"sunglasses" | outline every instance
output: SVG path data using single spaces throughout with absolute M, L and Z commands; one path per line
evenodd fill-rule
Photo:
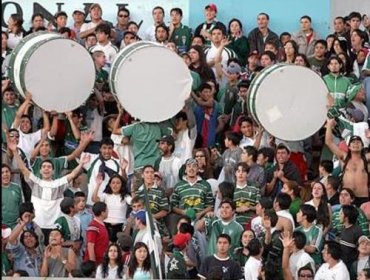
M 120 18 L 125 17 L 123 18 L 128 18 L 130 16 L 126 15 L 121 15 L 123 14 L 119 15 Z
M 17 134 L 9 134 L 9 137 L 14 138 L 18 138 L 21 137 Z

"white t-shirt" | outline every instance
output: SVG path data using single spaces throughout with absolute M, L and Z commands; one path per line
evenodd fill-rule
M 93 52 L 98 50 L 104 52 L 106 59 L 106 63 L 103 69 L 109 72 L 110 70 L 111 65 L 115 58 L 118 52 L 118 48 L 115 46 L 109 41 L 108 44 L 104 45 L 101 45 L 99 42 L 94 46 L 90 48 L 90 52 Z
M 118 265 L 112 268 L 109 263 L 108 266 L 108 273 L 107 277 L 104 278 L 102 272 L 102 265 L 100 265 L 97 267 L 96 274 L 95 278 L 98 279 L 120 279 L 117 274 L 118 269 Z M 122 273 L 123 275 L 123 272 Z
M 80 33 L 81 33 L 90 29 L 94 28 L 99 24 L 92 22 L 88 22 L 90 23 L 86 23 L 82 24 L 81 28 L 80 29 Z
M 298 279 L 298 270 L 302 267 L 306 266 L 308 264 L 310 265 L 314 272 L 315 270 L 315 265 L 314 261 L 308 253 L 306 253 L 303 249 L 296 252 L 293 252 L 289 259 L 289 264 L 290 270 L 295 279 Z
M 121 200 L 121 195 L 119 194 L 112 194 L 102 193 L 100 196 L 100 200 L 106 203 L 107 204 L 108 212 L 108 218 L 103 221 L 107 223 L 116 224 L 121 223 L 126 224 L 127 218 L 126 220 L 126 216 L 128 205 L 132 204 L 131 203 L 131 197 L 127 195 L 125 196 L 124 200 Z
M 41 129 L 35 132 L 26 134 L 21 131 L 19 127 L 18 128 L 19 133 L 20 137 L 19 140 L 18 147 L 22 149 L 26 155 L 28 159 L 30 159 L 31 154 L 34 149 L 36 144 L 41 140 Z
M 179 170 L 182 166 L 181 161 L 180 159 L 172 155 L 171 157 L 166 159 L 167 158 L 162 157 L 161 160 L 159 167 L 159 172 L 162 174 L 163 178 L 163 183 L 166 189 L 173 188 L 179 180 Z
M 156 26 L 155 25 L 151 25 L 153 26 L 148 27 L 145 32 L 144 35 L 144 40 L 149 41 L 156 42 L 155 33 Z
M 349 280 L 350 278 L 349 273 L 347 269 L 345 264 L 340 260 L 334 267 L 330 268 L 328 263 L 325 263 L 321 265 L 316 274 L 314 280 Z
M 27 180 L 27 182 L 30 186 L 32 190 L 31 201 L 33 203 L 35 211 L 35 216 L 34 221 L 42 228 L 55 228 L 55 221 L 62 213 L 60 208 L 60 204 L 64 197 L 63 193 L 68 187 L 68 183 L 67 176 L 62 177 L 62 178 L 50 181 L 46 181 L 36 177 L 32 172 Z
M 123 146 L 122 141 L 124 137 L 123 135 L 111 134 L 111 138 L 114 143 L 114 150 L 118 155 L 121 159 L 125 159 L 128 163 L 128 165 L 126 169 L 126 174 L 129 175 L 133 174 L 134 170 L 134 157 L 133 150 L 132 146 L 128 144 Z
M 22 32 L 18 34 L 10 33 L 8 35 L 7 45 L 9 49 L 14 49 L 19 43 L 23 38 L 23 34 Z
M 196 126 L 194 126 L 190 131 L 190 137 L 189 134 L 189 129 L 186 129 L 179 132 L 176 137 L 175 144 L 175 149 L 173 153 L 173 155 L 179 158 L 180 158 L 181 163 L 184 164 L 186 160 L 192 157 L 192 153 L 196 138 Z
M 261 260 L 256 259 L 255 257 L 251 256 L 248 260 L 245 265 L 244 272 L 244 276 L 245 280 L 258 280 L 259 273 L 259 269 L 262 265 L 262 264 Z

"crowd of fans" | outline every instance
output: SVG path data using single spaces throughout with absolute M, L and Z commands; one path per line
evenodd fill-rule
M 8 31 L 2 33 L 2 276 L 53 277 L 81 277 L 105 279 L 151 279 L 158 276 L 159 269 L 167 279 L 300 279 L 370 279 L 370 258 L 369 143 L 370 52 L 369 48 L 370 18 L 357 12 L 334 18 L 332 34 L 323 39 L 313 30 L 310 16 L 304 15 L 299 19 L 300 29 L 276 34 L 269 27 L 270 16 L 264 12 L 257 15 L 257 26 L 248 35 L 244 34 L 241 21 L 233 17 L 227 25 L 217 20 L 218 7 L 211 3 L 204 8 L 205 21 L 194 28 L 182 24 L 182 8 L 171 8 L 169 26 L 164 23 L 165 10 L 159 6 L 152 8 L 153 26 L 139 33 L 139 25 L 131 20 L 128 8 L 119 8 L 115 25 L 103 19 L 101 6 L 95 2 L 89 8 L 90 21 L 86 21 L 87 11 L 79 8 L 72 12 L 73 26 L 67 27 L 68 14 L 60 10 L 46 26 L 44 15 L 39 13 L 32 15 L 30 31 L 23 30 L 23 17 L 13 13 L 8 20 Z M 25 37 L 38 31 L 56 32 L 83 45 L 91 53 L 96 69 L 95 91 L 81 107 L 66 113 L 47 112 L 32 102 L 32 92 L 22 98 L 7 78 L 7 69 L 11 52 Z M 110 92 L 108 77 L 111 66 L 120 49 L 139 40 L 147 40 L 162 44 L 180 55 L 188 66 L 193 78 L 192 92 L 183 109 L 171 119 L 160 123 L 141 122 L 125 111 Z M 309 67 L 322 77 L 328 88 L 328 120 L 322 129 L 310 138 L 299 141 L 284 141 L 269 134 L 250 117 L 247 104 L 248 90 L 254 77 L 263 69 L 279 62 Z M 149 257 L 153 251 L 158 251 L 159 259 Z M 153 104 L 153 110 L 160 110 L 160 104 Z M 138 77 L 138 91 L 143 77 Z

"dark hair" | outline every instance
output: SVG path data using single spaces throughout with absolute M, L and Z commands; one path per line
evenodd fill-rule
M 94 215 L 98 217 L 99 216 L 104 212 L 107 210 L 107 204 L 103 202 L 97 202 L 93 205 L 92 210 L 94 214 Z
M 358 18 L 361 22 L 362 17 L 361 19 L 361 14 L 359 12 L 353 11 L 348 15 L 348 19 L 351 20 L 353 18 Z
M 323 160 L 320 162 L 320 166 L 322 166 L 326 172 L 331 173 L 333 172 L 333 162 L 330 160 Z
M 32 202 L 24 202 L 20 204 L 19 209 L 19 217 L 21 218 L 23 214 L 27 212 L 30 213 L 34 213 L 34 206 Z
M 222 208 L 220 207 L 224 204 L 229 204 L 234 212 L 236 210 L 236 206 L 235 202 L 229 199 L 223 199 L 221 202 L 219 207 Z
M 320 39 L 318 40 L 314 43 L 315 48 L 318 44 L 322 44 L 325 48 L 327 48 L 327 44 L 326 40 Z
M 226 31 L 225 30 L 220 24 L 216 24 L 214 28 L 212 29 L 211 34 L 212 34 L 214 30 L 220 30 L 222 33 L 222 35 L 225 35 Z
M 53 160 L 47 159 L 43 160 L 42 159 L 41 165 L 39 166 L 41 166 L 45 163 L 50 163 L 51 164 L 53 171 L 55 169 L 54 166 L 53 162 L 51 161 Z
M 109 38 L 111 30 L 111 29 L 109 25 L 105 23 L 100 23 L 100 24 L 96 26 L 95 31 L 96 32 L 101 32 L 106 34 L 106 36 L 107 34 Z
M 277 195 L 275 201 L 280 204 L 279 205 L 282 210 L 289 209 L 289 207 L 292 201 L 291 197 L 287 194 L 285 193 L 281 193 Z
M 285 184 L 287 185 L 289 189 L 293 191 L 293 196 L 296 197 L 300 197 L 300 193 L 301 189 L 299 185 L 296 181 L 290 180 L 288 180 Z
M 311 273 L 313 277 L 314 275 L 314 273 L 312 267 L 308 264 L 304 266 L 300 268 L 299 268 L 298 272 L 298 276 L 300 276 L 300 274 L 302 271 L 309 270 Z
M 267 55 L 270 59 L 272 61 L 276 61 L 276 56 L 273 52 L 269 51 L 265 51 L 261 53 L 261 58 L 263 55 Z
M 275 154 L 274 150 L 271 148 L 267 147 L 263 147 L 258 150 L 258 154 L 262 154 L 264 156 L 262 157 L 267 157 L 269 163 L 273 163 L 274 162 Z
M 343 213 L 344 216 L 348 218 L 348 222 L 353 225 L 354 224 L 356 224 L 358 216 L 358 210 L 354 207 L 356 206 L 350 205 L 343 205 L 341 209 Z
M 334 176 L 328 176 L 327 181 L 327 185 L 331 185 L 334 190 L 337 191 L 338 191 L 339 188 L 341 184 L 341 182 L 339 178 Z
M 204 89 L 208 89 L 212 91 L 212 87 L 207 83 L 202 83 L 204 84 L 201 84 L 198 90 L 200 91 L 198 92 L 202 92 Z
M 167 33 L 167 38 L 169 35 L 169 28 L 164 24 L 159 24 L 161 25 L 157 25 L 155 28 L 155 34 L 159 28 L 163 28 Z
M 112 188 L 111 187 L 111 183 L 113 179 L 118 178 L 121 182 L 121 186 L 120 191 L 121 201 L 124 201 L 125 197 L 128 193 L 127 189 L 126 188 L 127 181 L 120 175 L 118 174 L 113 174 L 110 178 L 108 182 L 104 191 L 102 192 L 109 194 L 113 194 Z
M 165 15 L 165 11 L 164 11 L 163 7 L 159 6 L 155 6 L 152 10 L 152 14 L 155 10 L 160 9 L 162 11 L 163 15 Z
M 283 36 L 290 36 L 291 38 L 291 34 L 288 32 L 282 32 L 279 37 L 280 42 Z
M 29 277 L 29 273 L 27 271 L 23 270 L 18 270 L 14 271 L 13 275 L 15 274 L 19 274 L 20 277 Z
M 41 17 L 43 20 L 45 18 L 43 14 L 38 12 L 36 13 L 34 13 L 31 18 L 31 22 L 34 21 L 35 18 L 37 17 Z
M 5 163 L 2 163 L 2 164 L 1 168 L 4 169 L 2 168 L 7 168 L 11 173 L 11 169 L 9 165 Z
M 352 189 L 346 188 L 342 188 L 340 191 L 340 192 L 344 191 L 348 192 L 352 200 L 353 200 L 355 199 L 355 195 Z
M 247 80 L 243 80 L 239 82 L 237 86 L 240 91 L 240 88 L 248 88 L 250 87 L 251 81 Z M 241 120 L 242 118 L 245 122 L 247 120 L 245 119 L 250 119 L 251 122 L 249 123 L 253 124 L 253 121 L 250 117 L 246 116 L 241 116 L 239 120 L 239 125 L 241 125 Z
M 60 28 L 58 32 L 59 34 L 68 33 L 68 37 L 71 37 L 72 33 L 71 29 L 67 27 L 64 27 Z
M 150 261 L 150 253 L 148 248 L 146 244 L 142 242 L 137 242 L 134 247 L 131 256 L 128 266 L 129 277 L 132 278 L 135 273 L 137 268 L 138 268 L 138 262 L 136 258 L 135 253 L 138 249 L 143 248 L 145 248 L 147 251 L 147 256 L 145 260 L 144 259 L 143 268 L 142 266 L 143 271 L 150 271 L 151 266 Z
M 238 121 L 239 126 L 241 126 L 243 122 L 247 122 L 251 124 L 252 125 L 253 125 L 253 121 L 251 117 L 247 116 L 241 116 Z M 238 88 L 239 86 L 239 85 L 242 83 L 239 83 Z
M 272 209 L 273 207 L 273 202 L 271 198 L 269 197 L 261 197 L 259 201 L 258 202 L 261 206 L 262 208 L 267 209 Z
M 296 57 L 294 58 L 300 57 L 304 60 L 305 64 L 306 67 L 310 68 L 311 65 L 310 64 L 306 55 L 301 53 L 297 53 Z
M 73 198 L 69 197 L 64 197 L 60 204 L 60 206 L 61 212 L 67 215 L 69 215 L 71 212 L 71 208 L 73 208 L 75 203 Z
M 102 277 L 105 278 L 108 276 L 109 272 L 108 273 L 110 260 L 109 257 L 109 249 L 114 246 L 117 248 L 117 257 L 115 261 L 118 267 L 117 270 L 117 275 L 115 275 L 119 278 L 122 278 L 123 274 L 124 265 L 122 261 L 122 252 L 121 247 L 117 244 L 115 243 L 111 243 L 108 247 L 103 257 L 102 268 Z
M 254 146 L 248 145 L 250 146 L 244 146 L 243 148 L 247 154 L 252 156 L 253 163 L 254 162 L 258 161 L 257 160 L 258 155 L 258 151 Z
M 136 197 L 133 197 L 131 201 L 131 205 L 134 203 L 140 203 L 144 204 L 144 203 L 143 199 L 139 196 L 134 196 Z
M 149 168 L 155 171 L 155 167 L 154 169 L 153 165 L 147 164 L 149 165 L 145 165 L 142 169 L 143 173 L 145 169 L 146 170 L 148 168 Z
M 306 244 L 307 240 L 306 235 L 302 232 L 298 231 L 294 231 L 292 235 L 292 237 L 294 240 L 295 245 L 298 250 L 299 250 L 303 249 Z
M 183 12 L 181 8 L 175 7 L 176 8 L 172 8 L 170 11 L 170 14 L 172 14 L 172 12 L 176 12 L 177 13 L 182 17 L 183 16 Z
M 10 19 L 11 17 L 12 19 L 16 24 L 17 28 L 17 30 L 15 34 L 21 34 L 19 33 L 24 32 L 24 30 L 22 26 L 24 22 L 22 15 L 17 13 L 14 13 L 10 15 Z
M 229 244 L 231 244 L 231 238 L 228 234 L 222 233 L 217 237 L 217 243 L 220 238 L 224 238 L 227 239 Z
M 262 13 L 259 13 L 257 17 L 261 15 L 267 16 L 266 17 L 268 21 L 270 18 L 268 14 L 264 12 L 260 12 Z
M 351 34 L 356 33 L 362 40 L 361 46 L 363 46 L 366 44 L 364 43 L 368 41 L 368 35 L 363 31 L 359 29 L 354 29 L 356 30 L 353 30 Z
M 236 166 L 235 169 L 235 173 L 239 168 L 240 167 L 241 167 L 243 171 L 248 173 L 250 169 L 250 168 L 247 163 L 243 162 L 239 162 Z
M 130 16 L 130 12 L 126 7 L 123 7 L 119 8 L 119 9 L 117 13 L 117 17 L 118 16 L 120 12 L 126 12 L 128 16 Z
M 340 69 L 340 73 L 344 73 L 345 69 L 345 66 L 343 62 L 338 56 L 334 55 L 332 55 L 326 62 L 325 68 L 326 66 L 329 69 L 328 67 L 332 60 L 336 60 L 341 66 Z
M 247 248 L 249 252 L 250 256 L 256 256 L 260 254 L 262 247 L 261 243 L 260 242 L 257 238 L 251 239 L 248 245 Z
M 289 149 L 286 145 L 287 144 L 282 143 L 278 144 L 278 145 L 276 149 L 276 151 L 280 150 L 284 150 L 289 154 L 290 154 L 290 150 Z
M 139 27 L 139 25 L 134 21 L 130 21 L 129 23 L 128 21 L 127 27 L 131 26 L 129 25 L 135 25 L 138 29 Z M 135 35 L 136 37 L 136 34 Z
M 112 139 L 108 137 L 104 137 L 100 142 L 99 144 L 99 148 L 101 148 L 103 145 L 112 146 L 113 148 L 114 144 L 114 143 Z
M 241 31 L 243 28 L 243 26 L 240 20 L 236 18 L 234 18 L 230 20 L 228 26 L 228 33 L 231 34 L 231 32 L 230 27 L 233 22 L 237 22 L 239 24 Z
M 193 42 L 194 38 L 198 38 L 201 39 L 202 43 L 205 44 L 205 40 L 203 36 L 199 35 L 194 35 L 192 39 Z
M 234 190 L 234 184 L 230 182 L 224 181 L 219 184 L 219 191 L 221 194 L 223 199 L 228 199 L 233 200 Z
M 271 227 L 275 227 L 278 221 L 278 217 L 276 213 L 273 209 L 266 209 L 266 212 L 265 210 L 264 215 L 268 217 L 269 218 L 271 223 Z
M 311 17 L 307 15 L 303 15 L 300 19 L 300 20 L 305 19 L 309 20 L 309 22 L 313 22 L 312 21 Z
M 182 233 L 189 233 L 192 237 L 194 233 L 194 227 L 190 224 L 192 223 L 184 223 L 180 224 L 179 228 L 179 232 Z
M 317 224 L 320 224 L 326 227 L 330 225 L 330 216 L 328 206 L 328 200 L 325 185 L 322 183 L 318 181 L 313 183 L 313 185 L 317 184 L 321 185 L 321 186 L 323 190 L 323 194 L 320 199 L 320 201 L 317 212 Z
M 239 134 L 235 132 L 229 131 L 225 133 L 225 138 L 226 138 L 232 142 L 235 146 L 239 145 L 241 138 Z
M 278 46 L 276 42 L 272 40 L 268 40 L 267 42 L 266 40 L 265 46 L 266 48 L 266 45 L 271 45 L 277 50 L 278 50 Z
M 193 49 L 194 50 L 198 53 L 199 59 L 199 67 L 195 68 L 192 64 L 189 66 L 189 69 L 194 71 L 198 73 L 200 76 L 202 81 L 203 81 L 211 77 L 209 74 L 210 69 L 209 68 L 206 60 L 206 56 L 202 47 L 197 45 L 194 45 L 190 47 L 189 51 Z
M 345 18 L 341 16 L 339 16 L 335 17 L 334 21 L 335 20 L 339 19 L 343 21 L 343 24 L 345 22 Z
M 93 261 L 90 260 L 82 262 L 80 269 L 84 277 L 92 277 L 93 274 L 96 270 L 96 263 Z
M 317 216 L 317 213 L 315 209 L 312 205 L 306 204 L 302 204 L 300 207 L 300 211 L 302 212 L 302 216 L 306 216 L 306 218 L 309 223 L 313 223 Z
M 186 113 L 187 112 L 181 111 L 179 112 L 174 116 L 175 120 L 183 119 L 181 120 L 185 121 L 186 120 L 187 122 L 188 118 L 188 117 Z
M 86 194 L 85 193 L 81 191 L 78 191 L 74 193 L 74 198 L 81 197 L 82 197 L 86 198 Z
M 26 229 L 28 230 L 23 231 L 20 237 L 20 241 L 23 246 L 26 247 L 25 243 L 24 242 L 25 235 L 26 233 L 30 233 L 36 240 L 35 247 L 36 249 L 39 245 L 39 242 L 38 237 L 34 230 L 30 230 Z
M 342 251 L 341 250 L 341 245 L 338 243 L 334 241 L 327 241 L 326 240 L 325 245 L 327 245 L 327 253 L 330 254 L 333 259 L 338 260 L 341 258 Z
M 297 55 L 299 51 L 299 47 L 297 43 L 293 40 L 289 40 L 284 44 L 284 48 L 289 42 L 291 44 L 294 50 L 294 56 L 293 63 L 295 59 L 295 58 Z M 284 59 L 286 59 L 286 54 L 284 50 Z

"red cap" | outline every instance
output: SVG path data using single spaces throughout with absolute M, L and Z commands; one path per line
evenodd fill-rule
M 205 8 L 206 9 L 210 9 L 216 12 L 217 14 L 217 6 L 213 3 L 208 4 Z
M 191 237 L 190 233 L 177 233 L 173 238 L 173 244 L 178 247 L 182 248 L 186 246 L 187 244 L 191 239 Z

